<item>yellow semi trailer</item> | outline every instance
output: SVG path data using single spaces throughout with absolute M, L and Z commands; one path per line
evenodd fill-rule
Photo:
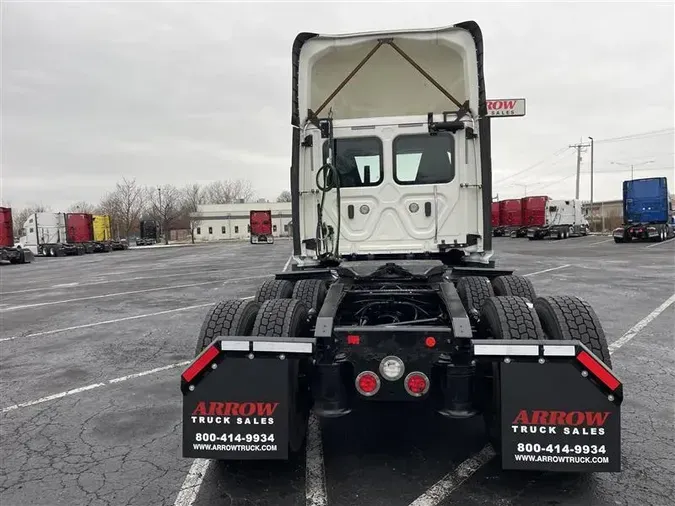
M 95 242 L 101 242 L 106 244 L 113 250 L 121 250 L 128 249 L 128 245 L 126 241 L 114 240 L 112 238 L 111 217 L 108 215 L 93 215 L 93 238 Z

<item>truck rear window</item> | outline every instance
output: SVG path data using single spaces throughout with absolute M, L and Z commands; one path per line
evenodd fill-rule
M 448 183 L 454 178 L 455 170 L 453 161 L 454 139 L 450 134 L 440 133 L 434 136 L 426 134 L 404 135 L 398 136 L 393 142 L 394 158 L 394 178 L 397 183 L 406 185 L 421 184 L 431 184 Z
M 336 168 L 339 174 L 341 187 L 351 187 L 374 186 L 379 185 L 383 180 L 382 157 L 382 143 L 378 137 L 357 137 L 355 138 L 346 138 L 334 139 L 335 145 L 335 158 Z M 328 140 L 323 145 L 323 162 L 328 158 Z M 365 167 L 369 167 L 368 172 Z

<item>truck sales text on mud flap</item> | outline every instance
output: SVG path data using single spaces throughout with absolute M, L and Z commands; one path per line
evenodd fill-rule
M 530 412 L 526 410 L 521 410 L 513 421 L 511 426 L 514 433 L 551 434 L 558 434 L 557 429 L 562 428 L 561 434 L 568 435 L 601 436 L 605 434 L 604 425 L 612 412 L 570 411 L 571 412 L 560 411 L 535 410 Z
M 280 403 L 276 402 L 212 402 L 200 401 L 192 413 L 191 419 L 193 423 L 208 424 L 214 423 L 221 424 L 231 424 L 233 419 L 235 424 L 240 425 L 270 425 L 274 424 L 274 419 L 272 416 Z

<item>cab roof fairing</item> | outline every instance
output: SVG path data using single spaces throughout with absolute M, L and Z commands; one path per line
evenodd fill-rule
M 293 123 L 300 128 L 308 122 L 308 108 L 315 112 L 382 39 L 390 39 L 456 99 L 462 104 L 468 100 L 471 116 L 477 118 L 479 110 L 480 88 L 476 41 L 472 33 L 465 29 L 452 26 L 447 28 L 387 31 L 339 35 L 299 34 L 293 46 L 298 58 L 297 79 L 293 90 L 297 101 L 297 116 L 294 110 Z M 453 111 L 460 109 L 403 57 L 384 43 L 318 114 L 319 118 L 327 116 L 332 106 L 334 119 L 348 119 L 399 116 L 414 116 Z

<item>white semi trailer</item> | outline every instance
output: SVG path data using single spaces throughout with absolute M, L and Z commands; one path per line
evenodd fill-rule
M 49 256 L 82 255 L 86 253 L 84 244 L 73 244 L 68 242 L 67 238 L 66 219 L 64 213 L 41 212 L 30 215 L 23 226 L 22 235 L 20 239 L 20 244 L 22 248 L 30 250 L 34 255 Z

